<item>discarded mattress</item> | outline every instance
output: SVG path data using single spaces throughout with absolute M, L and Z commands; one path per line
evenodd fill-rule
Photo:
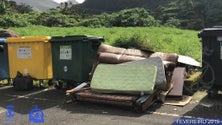
M 121 64 L 122 65 L 151 65 L 151 66 L 153 65 L 157 67 L 157 73 L 155 86 L 160 89 L 165 91 L 169 89 L 166 84 L 167 84 L 165 73 L 163 62 L 160 57 L 150 57 L 150 58 L 142 60 L 137 61 L 133 61 Z
M 96 69 L 93 76 L 91 83 L 91 88 L 93 91 L 105 93 L 120 93 L 139 94 L 143 93 L 146 94 L 152 94 L 156 80 L 157 71 L 157 67 L 156 66 L 144 64 L 145 65 L 117 65 L 103 64 L 99 64 Z
M 7 37 L 19 37 L 20 36 L 17 32 L 7 29 L 3 29 L 5 30 L 1 30 L 0 33 L 0 37 L 6 38 Z
M 166 53 L 160 52 L 156 52 L 154 53 L 149 57 L 159 57 L 163 60 L 165 61 L 176 62 L 178 61 L 178 55 L 175 53 Z
M 146 59 L 143 57 L 136 56 L 126 55 L 118 54 L 110 53 L 99 53 L 99 62 L 101 63 L 112 64 L 116 64 L 132 61 Z
M 163 61 L 164 67 L 166 72 L 167 71 L 173 71 L 176 66 L 176 62 L 167 61 Z
M 98 52 L 107 53 L 111 53 L 125 55 L 137 56 L 144 57 L 149 57 L 151 55 L 151 51 L 150 53 L 137 49 L 128 49 L 117 47 L 112 46 L 104 44 L 101 44 L 99 47 Z
M 115 105 L 132 106 L 133 106 L 133 102 L 138 98 L 137 96 L 129 95 L 116 95 L 110 94 L 94 93 L 93 91 L 87 90 L 83 90 L 85 91 L 82 91 L 75 93 L 75 96 L 77 100 L 84 101 L 88 101 L 96 103 L 102 103 Z
M 148 108 L 156 101 L 156 97 L 160 92 L 160 90 L 154 90 L 154 91 L 151 95 L 147 95 L 139 96 L 134 95 L 116 94 L 110 94 L 96 93 L 90 90 L 85 90 L 75 93 L 74 96 L 75 100 L 82 101 L 84 101 L 96 103 L 100 103 L 114 105 L 123 106 L 134 107 L 135 110 L 140 111 L 144 111 Z

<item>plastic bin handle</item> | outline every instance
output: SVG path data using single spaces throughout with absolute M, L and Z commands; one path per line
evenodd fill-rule
M 3 52 L 4 50 L 4 46 L 2 45 L 0 45 L 0 52 Z

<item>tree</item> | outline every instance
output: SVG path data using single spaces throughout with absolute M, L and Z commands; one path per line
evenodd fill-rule
M 125 27 L 132 26 L 152 26 L 157 25 L 157 21 L 155 20 L 153 16 L 150 15 L 148 11 L 147 11 L 143 8 L 135 8 L 133 9 L 127 9 L 117 12 L 119 13 L 114 13 L 115 16 L 113 21 L 112 24 L 114 26 L 121 26 Z
M 11 0 L 1 0 L 0 3 L 0 14 L 13 13 L 28 13 L 33 11 L 32 7 L 23 3 L 21 5 L 17 5 L 15 1 Z
M 33 12 L 33 10 L 31 6 L 29 5 L 27 5 L 23 3 L 19 5 L 16 5 L 16 11 L 19 13 L 28 13 Z
M 63 2 L 59 4 L 61 5 L 57 6 L 57 10 L 62 13 L 68 15 L 76 14 L 76 10 L 74 4 L 73 3 L 69 1 L 70 2 Z
M 200 29 L 206 26 L 207 18 L 208 16 L 206 15 L 209 10 L 208 9 L 209 3 L 208 5 L 209 0 L 179 0 L 177 1 L 171 2 L 168 7 L 161 7 L 161 6 L 155 9 L 152 14 L 154 14 L 154 17 L 161 21 L 163 25 L 170 26 L 174 26 L 182 28 L 191 29 Z M 210 2 L 213 3 L 215 2 Z M 221 11 L 216 11 L 219 12 Z
M 9 2 L 6 0 L 1 0 L 0 3 L 0 14 L 5 14 L 9 5 Z
M 61 13 L 57 10 L 49 10 L 44 12 L 43 12 L 38 16 L 36 20 L 39 20 L 35 23 L 38 25 L 42 25 L 51 27 L 54 26 L 68 27 L 77 25 L 77 21 L 73 18 L 71 18 L 67 15 L 65 15 Z

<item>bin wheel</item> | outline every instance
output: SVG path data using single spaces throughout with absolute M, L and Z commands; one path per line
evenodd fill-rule
M 52 80 L 53 81 L 54 80 L 50 79 L 48 81 L 48 86 L 52 86 L 53 84 Z
M 59 81 L 54 81 L 53 79 L 52 83 L 56 89 L 62 89 L 63 85 L 63 83 Z
M 13 79 L 10 78 L 6 81 L 8 81 L 7 85 L 13 85 Z
M 39 80 L 39 87 L 42 88 L 44 83 L 43 84 L 43 80 Z
M 212 90 L 208 90 L 208 98 L 210 98 L 214 97 L 218 94 L 218 90 L 214 89 L 210 89 Z

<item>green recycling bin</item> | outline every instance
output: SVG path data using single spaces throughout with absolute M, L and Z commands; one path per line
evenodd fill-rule
M 63 80 L 72 81 L 72 83 L 79 83 L 90 80 L 89 79 L 89 74 L 92 70 L 93 64 L 97 62 L 97 51 L 99 46 L 104 40 L 104 38 L 100 37 L 89 36 L 81 35 L 77 35 L 75 36 L 60 36 L 52 37 L 50 41 L 52 48 L 52 54 L 53 74 L 53 79 L 56 80 Z

